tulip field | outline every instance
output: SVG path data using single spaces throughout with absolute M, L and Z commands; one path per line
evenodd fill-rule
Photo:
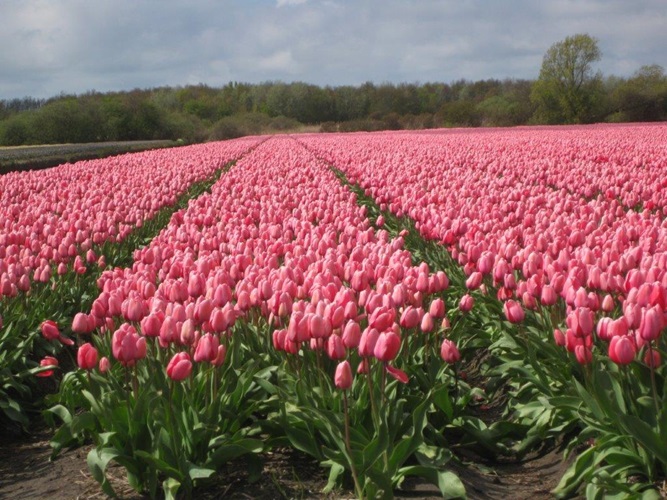
M 569 466 L 551 493 L 554 498 L 660 498 L 667 490 L 667 340 L 667 125 L 624 125 L 474 129 L 258 137 L 133 154 L 0 176 L 0 426 L 26 431 L 40 415 L 53 427 L 54 458 L 66 448 L 92 444 L 86 465 L 106 495 L 117 494 L 107 472 L 111 463 L 122 467 L 132 488 L 151 497 L 191 498 L 230 461 L 242 460 L 252 475 L 261 475 L 266 453 L 289 447 L 313 458 L 329 476 L 323 496 L 391 499 L 413 477 L 434 484 L 445 499 L 484 496 L 458 476 L 473 460 L 492 476 L 494 462 L 522 460 L 557 447 Z

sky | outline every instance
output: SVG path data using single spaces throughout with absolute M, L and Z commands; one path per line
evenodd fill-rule
M 604 75 L 630 76 L 644 64 L 659 64 L 667 69 L 667 1 L 659 0 L 240 0 L 0 0 L 0 100 L 24 97 L 47 98 L 62 93 L 73 94 L 195 84 L 218 87 L 230 82 L 300 81 L 324 86 L 359 85 L 365 82 L 416 83 L 509 78 L 537 78 L 544 53 L 553 44 L 572 34 L 585 33 L 597 38 L 603 56 L 596 66 Z

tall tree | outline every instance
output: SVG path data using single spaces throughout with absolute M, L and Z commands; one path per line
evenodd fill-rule
M 536 120 L 551 123 L 585 123 L 596 120 L 602 97 L 602 78 L 600 72 L 594 72 L 593 64 L 601 59 L 601 54 L 597 40 L 587 34 L 576 34 L 552 45 L 544 55 L 539 77 L 532 88 L 531 99 L 537 107 Z

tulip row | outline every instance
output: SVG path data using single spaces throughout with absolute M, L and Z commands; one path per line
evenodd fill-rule
M 352 419 L 368 423 L 367 405 L 372 406 L 370 431 L 364 440 L 386 439 L 386 420 L 391 415 L 420 428 L 407 428 L 395 437 L 399 441 L 410 435 L 414 443 L 393 449 L 395 442 L 374 447 L 386 460 L 364 465 L 356 459 L 359 434 L 332 442 L 340 447 L 332 473 L 335 478 L 344 468 L 354 476 L 358 495 L 391 494 L 392 484 L 409 472 L 422 473 L 428 469 L 401 469 L 402 464 L 416 451 L 423 429 L 409 417 L 413 410 L 387 401 L 400 393 L 394 383 L 411 385 L 409 373 L 422 369 L 415 363 L 431 352 L 442 398 L 447 398 L 453 378 L 443 365 L 461 359 L 455 342 L 443 336 L 441 326 L 448 327 L 445 300 L 449 281 L 444 271 L 431 271 L 426 263 L 414 265 L 401 237 L 390 239 L 386 230 L 375 230 L 349 190 L 340 183 L 330 169 L 291 138 L 271 138 L 245 156 L 205 194 L 192 202 L 186 211 L 175 215 L 168 226 L 147 246 L 136 253 L 132 268 L 105 271 L 97 283 L 101 291 L 89 311 L 83 311 L 74 318 L 73 330 L 83 338 L 95 331 L 100 332 L 79 347 L 78 366 L 96 375 L 92 378 L 76 378 L 78 384 L 95 385 L 97 391 L 113 392 L 119 373 L 128 373 L 127 391 L 139 399 L 143 392 L 179 383 L 189 387 L 216 386 L 221 370 L 238 373 L 259 358 L 280 368 L 274 378 L 261 385 L 281 395 L 276 404 L 313 396 L 286 390 L 285 379 L 298 374 L 297 386 L 307 381 L 322 398 L 297 407 L 321 408 L 341 405 L 341 395 L 330 390 L 336 388 L 350 394 Z M 278 426 L 295 443 L 302 439 L 295 429 L 309 429 L 313 440 L 317 434 L 311 426 L 323 416 L 294 412 L 283 406 L 279 414 L 287 426 Z M 171 444 L 172 452 L 211 466 L 211 454 L 195 455 L 189 448 Z M 432 388 L 417 387 L 421 416 L 424 420 Z M 197 412 L 203 416 L 220 395 L 203 398 Z M 219 429 L 223 415 L 208 415 L 207 428 Z M 320 446 L 315 443 L 307 449 L 322 460 Z M 187 477 L 180 475 L 171 479 L 190 488 Z M 462 488 L 456 477 L 446 487 Z M 143 453 L 158 453 L 153 442 Z M 339 422 L 339 413 L 331 413 L 332 422 Z M 139 377 L 136 386 L 128 379 Z
M 84 272 L 87 265 L 97 262 L 98 257 L 91 249 L 106 242 L 117 243 L 126 238 L 132 231 L 154 216 L 162 207 L 174 204 L 178 196 L 192 184 L 211 177 L 228 162 L 234 160 L 259 140 L 245 139 L 217 145 L 199 145 L 124 155 L 63 165 L 47 170 L 8 173 L 0 177 L 0 296 L 10 297 L 30 289 L 32 281 L 44 283 L 49 281 L 56 267 L 58 274 L 64 274 L 70 261 L 77 272 Z
M 530 341 L 543 356 L 537 364 L 559 366 L 549 373 L 553 384 L 539 384 L 543 394 L 556 397 L 575 390 L 575 400 L 591 406 L 591 426 L 634 437 L 625 446 L 634 456 L 628 468 L 651 479 L 666 472 L 665 454 L 656 451 L 654 444 L 667 435 L 667 412 L 664 408 L 665 367 L 662 363 L 666 347 L 664 332 L 667 321 L 667 227 L 664 221 L 665 136 L 667 126 L 655 126 L 547 128 L 505 131 L 478 131 L 350 136 L 307 136 L 300 139 L 309 149 L 339 169 L 389 213 L 412 218 L 423 237 L 443 243 L 465 272 L 467 290 L 496 294 L 506 320 L 528 330 L 526 310 L 535 312 L 535 330 L 541 340 Z M 628 416 L 617 423 L 600 420 L 599 407 L 614 409 L 604 391 L 599 371 L 614 373 L 616 400 L 626 402 L 612 411 Z M 551 342 L 566 349 L 580 365 L 590 365 L 597 356 L 599 363 L 579 373 L 584 387 L 571 384 L 572 371 L 562 365 L 568 362 L 543 343 L 554 333 Z M 534 350 L 525 352 L 524 363 L 537 358 Z M 649 400 L 649 406 L 636 405 L 637 394 Z M 523 367 L 507 371 L 521 380 Z M 622 370 L 629 364 L 632 372 Z M 541 365 L 534 371 L 544 373 Z
M 0 218 L 0 336 L 0 417 L 0 425 L 14 429 L 29 424 L 25 412 L 39 407 L 34 397 L 34 375 L 49 376 L 63 346 L 73 345 L 68 327 L 60 333 L 53 320 L 59 321 L 61 329 L 76 311 L 89 302 L 89 298 L 95 291 L 95 280 L 104 266 L 124 264 L 138 246 L 142 245 L 167 223 L 172 212 L 205 189 L 207 184 L 224 165 L 258 143 L 262 139 L 256 138 L 227 143 L 129 155 L 68 165 L 38 172 L 11 173 L 1 177 Z M 42 358 L 40 369 L 32 360 Z M 154 178 L 159 184 L 147 183 Z

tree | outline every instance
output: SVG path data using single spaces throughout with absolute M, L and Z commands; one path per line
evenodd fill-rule
M 551 123 L 584 123 L 593 121 L 597 118 L 603 94 L 601 73 L 593 71 L 593 63 L 601 59 L 601 52 L 596 39 L 586 34 L 576 34 L 552 45 L 544 55 L 539 77 L 533 86 L 530 98 L 537 107 L 536 120 Z
M 625 121 L 661 121 L 667 119 L 667 76 L 660 65 L 646 65 L 637 70 L 631 78 L 619 84 L 612 92 L 612 101 L 618 114 L 615 118 Z

